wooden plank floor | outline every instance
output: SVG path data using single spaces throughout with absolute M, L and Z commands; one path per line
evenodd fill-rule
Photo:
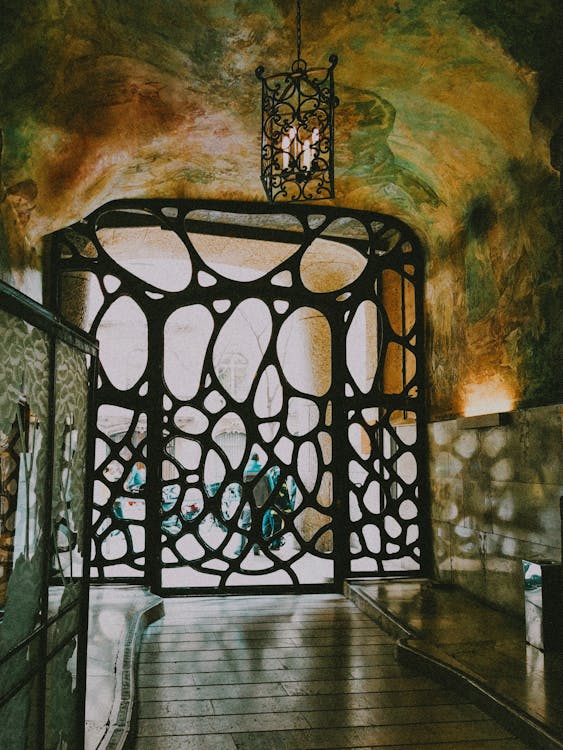
M 368 748 L 438 750 L 526 750 L 525 745 L 481 711 L 450 690 L 394 663 L 392 640 L 351 602 L 339 595 L 305 595 L 166 599 L 165 617 L 147 628 L 141 648 L 138 682 L 138 728 L 135 750 L 327 750 Z

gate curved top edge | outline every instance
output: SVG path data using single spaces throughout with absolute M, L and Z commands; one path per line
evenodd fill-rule
M 54 233 L 63 232 L 67 229 L 73 229 L 83 233 L 86 226 L 95 227 L 98 219 L 108 212 L 121 211 L 129 213 L 127 226 L 143 226 L 143 222 L 140 218 L 143 212 L 151 213 L 161 225 L 173 229 L 192 211 L 222 212 L 235 214 L 260 215 L 281 215 L 286 214 L 299 217 L 303 222 L 308 215 L 324 216 L 333 220 L 345 217 L 354 218 L 367 224 L 377 222 L 383 223 L 386 230 L 397 230 L 401 232 L 403 240 L 412 242 L 415 255 L 424 257 L 424 246 L 419 236 L 407 222 L 390 214 L 368 209 L 356 209 L 338 206 L 311 204 L 273 204 L 260 202 L 179 198 L 117 198 L 100 205 L 79 221 Z

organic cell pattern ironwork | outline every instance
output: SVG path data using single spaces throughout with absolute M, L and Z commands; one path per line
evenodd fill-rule
M 422 569 L 423 472 L 422 253 L 415 234 L 403 223 L 391 217 L 340 208 L 173 200 L 122 200 L 105 205 L 81 222 L 54 235 L 59 257 L 61 311 L 100 339 L 93 572 L 103 578 L 145 576 L 155 588 L 229 590 L 247 586 L 335 586 L 349 575 L 391 574 Z

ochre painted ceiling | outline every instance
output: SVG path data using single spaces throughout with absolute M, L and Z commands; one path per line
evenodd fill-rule
M 253 72 L 262 63 L 268 72 L 286 69 L 295 55 L 295 6 L 292 0 L 168 0 L 159 2 L 139 0 L 54 0 L 44 3 L 3 0 L 2 123 L 4 132 L 3 185 L 16 197 L 35 203 L 28 228 L 32 238 L 70 222 L 111 198 L 131 196 L 184 196 L 264 200 L 259 175 L 260 86 Z M 516 41 L 503 36 L 477 4 L 466 0 L 359 0 L 355 2 L 303 0 L 303 54 L 311 64 L 324 64 L 332 51 L 340 55 L 335 77 L 341 102 L 336 118 L 337 203 L 396 212 L 420 226 L 459 217 L 471 199 L 479 195 L 513 163 L 528 161 L 541 166 L 549 162 L 549 141 L 555 122 L 554 115 L 538 120 L 539 73 L 509 54 Z M 533 26 L 534 19 L 522 19 L 521 27 L 513 22 L 513 34 Z M 549 4 L 545 5 L 542 43 L 545 47 Z
M 303 0 L 303 55 L 311 65 L 325 64 L 331 52 L 340 56 L 335 75 L 340 104 L 336 116 L 336 205 L 393 213 L 414 226 L 428 250 L 428 303 L 435 357 L 429 368 L 448 404 L 455 386 L 441 372 L 440 351 L 455 360 L 471 347 L 495 369 L 507 366 L 515 389 L 521 393 L 524 358 L 522 305 L 542 305 L 538 284 L 552 283 L 544 271 L 556 244 L 557 174 L 552 165 L 553 135 L 561 125 L 563 96 L 561 88 L 563 4 L 554 0 Z M 265 201 L 259 177 L 260 139 L 260 85 L 253 72 L 261 63 L 268 73 L 287 69 L 295 55 L 295 5 L 293 0 L 106 0 L 1 0 L 0 49 L 0 122 L 3 132 L 2 174 L 4 229 L 14 266 L 18 252 L 29 254 L 41 236 L 75 221 L 110 199 L 126 197 L 184 197 Z M 461 361 L 448 364 L 455 378 L 466 376 Z

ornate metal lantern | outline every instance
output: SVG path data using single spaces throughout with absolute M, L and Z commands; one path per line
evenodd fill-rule
M 262 122 L 261 179 L 268 198 L 272 202 L 277 200 L 294 201 L 328 199 L 334 197 L 334 111 L 339 99 L 335 96 L 333 72 L 338 60 L 334 54 L 329 57 L 330 66 L 326 68 L 308 68 L 305 60 L 301 58 L 301 12 L 299 0 L 297 0 L 297 57 L 291 67 L 291 71 L 265 76 L 263 66 L 256 68 L 256 75 L 262 82 Z

